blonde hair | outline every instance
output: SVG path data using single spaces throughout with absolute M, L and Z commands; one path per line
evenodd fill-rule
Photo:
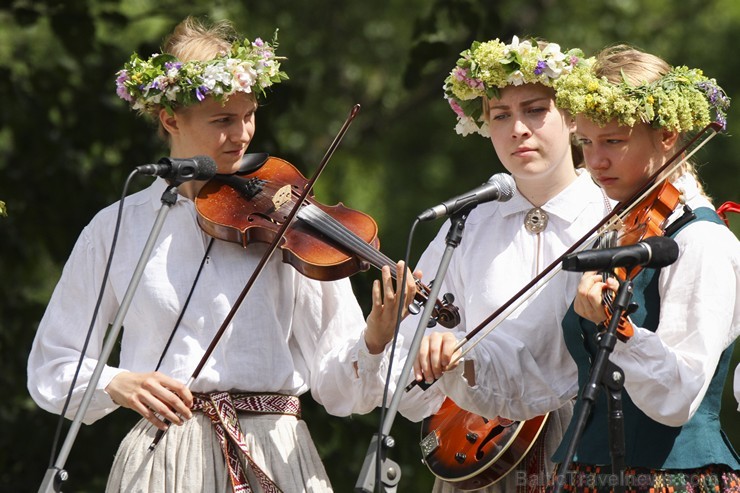
M 613 84 L 618 84 L 625 81 L 634 86 L 652 83 L 667 74 L 672 68 L 666 61 L 659 57 L 626 44 L 619 44 L 604 48 L 596 55 L 593 70 L 597 77 L 603 77 Z M 677 177 L 686 172 L 694 177 L 698 185 L 700 193 L 709 199 L 710 198 L 703 188 L 694 164 L 686 160 L 676 172 Z M 685 141 L 685 135 L 681 135 L 678 142 Z
M 174 56 L 181 62 L 198 61 L 208 61 L 229 54 L 233 43 L 239 39 L 238 34 L 230 21 L 224 20 L 209 23 L 191 16 L 188 16 L 175 27 L 171 34 L 166 37 L 163 43 L 162 52 Z M 165 142 L 169 142 L 169 135 L 159 120 L 158 115 L 153 115 L 158 121 L 158 134 Z
M 656 81 L 670 71 L 671 66 L 661 58 L 628 45 L 620 44 L 605 48 L 597 55 L 593 70 L 597 76 L 604 77 L 613 84 L 618 84 L 624 80 L 635 86 Z
M 182 62 L 193 61 L 207 61 L 229 53 L 233 42 L 238 39 L 237 34 L 230 22 L 224 20 L 208 24 L 191 16 L 189 16 L 177 25 L 172 32 L 165 40 L 161 52 L 172 55 Z

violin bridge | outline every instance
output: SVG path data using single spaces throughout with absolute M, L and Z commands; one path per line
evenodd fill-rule
M 611 219 L 611 221 L 600 228 L 597 234 L 600 237 L 611 235 L 616 235 L 620 230 L 624 229 L 625 225 L 621 218 L 616 217 Z
M 291 201 L 292 196 L 291 191 L 291 184 L 286 184 L 276 191 L 276 192 L 272 198 L 272 202 L 275 210 L 279 210 L 281 206 Z

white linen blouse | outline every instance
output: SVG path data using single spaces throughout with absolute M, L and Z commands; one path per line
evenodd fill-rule
M 501 416 L 522 419 L 534 416 L 532 409 L 556 410 L 577 391 L 576 366 L 566 349 L 559 324 L 574 296 L 580 277 L 580 273 L 560 271 L 537 290 L 506 319 L 506 311 L 490 324 L 497 327 L 464 357 L 474 363 L 476 385 L 471 387 L 462 375 L 463 363 L 426 390 L 421 392 L 418 386 L 403 396 L 399 411 L 415 422 L 435 413 L 447 394 L 462 408 L 483 416 Z M 550 217 L 545 229 L 537 234 L 525 229 L 525 215 L 534 207 L 517 189 L 510 201 L 481 204 L 471 212 L 466 222 L 461 242 L 454 252 L 440 293 L 453 293 L 463 321 L 455 330 L 459 339 L 476 327 L 598 224 L 613 206 L 587 172 L 581 171 L 578 179 L 541 207 Z M 447 220 L 418 263 L 426 277 L 434 277 L 446 245 L 445 239 L 450 226 Z M 408 351 L 419 317 L 408 317 L 402 325 L 403 352 Z M 446 329 L 439 326 L 426 331 Z M 582 246 L 590 247 L 592 239 Z
M 381 401 L 387 354 L 369 355 L 363 339 L 365 321 L 348 279 L 331 282 L 311 281 L 284 262 L 276 250 L 248 294 L 191 389 L 198 392 L 226 391 L 269 392 L 300 395 L 311 389 L 313 397 L 332 414 L 341 416 L 372 411 Z M 210 239 L 198 226 L 194 202 L 180 195 L 167 216 L 123 323 L 118 366 L 105 365 L 83 422 L 91 423 L 118 408 L 104 390 L 114 376 L 123 371 L 153 372 L 187 297 Z M 118 208 L 118 202 L 99 212 L 79 236 L 38 328 L 28 362 L 28 388 L 33 399 L 45 410 L 60 414 L 77 365 L 108 260 Z M 247 282 L 267 246 L 256 242 L 245 247 L 216 239 L 160 371 L 183 382 L 188 381 L 209 344 Z M 98 361 L 107 327 L 114 319 L 159 210 L 166 183 L 158 178 L 150 187 L 126 198 L 119 237 L 99 314 L 67 414 L 71 418 L 75 414 Z

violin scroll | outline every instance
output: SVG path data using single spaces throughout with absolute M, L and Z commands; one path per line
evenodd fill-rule
M 431 314 L 431 317 L 428 323 L 429 328 L 433 327 L 438 323 L 446 328 L 453 328 L 459 324 L 461 320 L 458 307 L 454 305 L 454 295 L 450 293 L 446 293 L 441 300 L 437 300 Z M 415 315 L 420 313 L 420 309 L 428 300 L 431 289 L 431 282 L 428 287 L 417 280 L 417 293 L 414 301 L 409 307 L 409 312 Z

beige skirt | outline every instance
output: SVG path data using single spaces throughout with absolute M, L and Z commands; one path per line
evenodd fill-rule
M 122 441 L 114 461 L 106 489 L 107 493 L 232 493 L 232 488 L 221 447 L 209 418 L 202 413 L 194 413 L 194 417 L 181 426 L 171 426 L 152 452 L 148 451 L 157 430 L 145 420 L 141 419 Z M 305 422 L 292 416 L 272 414 L 239 414 L 239 420 L 251 458 L 285 493 L 332 492 L 331 485 Z M 250 478 L 250 484 L 254 492 L 261 492 L 258 481 Z

